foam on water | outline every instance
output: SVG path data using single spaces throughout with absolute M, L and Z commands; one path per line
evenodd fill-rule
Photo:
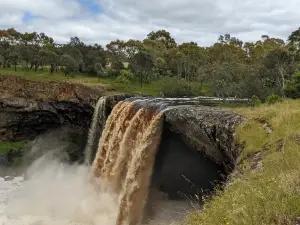
M 0 178 L 0 225 L 63 225 L 67 224 L 78 225 L 103 224 L 109 225 L 114 223 L 116 216 L 116 196 L 111 193 L 103 191 L 97 191 L 91 186 L 87 180 L 89 171 L 87 167 L 81 166 L 72 166 L 63 164 L 56 160 L 49 161 L 47 157 L 43 157 L 34 163 L 27 172 L 26 176 L 16 177 L 11 180 Z
M 87 180 L 89 172 L 88 167 L 75 165 L 72 166 L 64 164 L 54 159 L 49 160 L 49 158 L 45 156 L 38 160 L 28 169 L 26 174 L 16 177 L 0 177 L 0 225 L 97 225 L 101 224 L 110 225 L 114 225 L 118 211 L 117 196 L 106 191 L 102 184 L 103 190 L 94 190 Z M 166 225 L 174 224 L 183 219 L 187 212 L 195 207 L 188 202 L 176 201 L 170 201 L 166 199 L 159 194 L 155 193 L 153 201 L 152 215 L 145 221 L 145 224 L 152 225 Z

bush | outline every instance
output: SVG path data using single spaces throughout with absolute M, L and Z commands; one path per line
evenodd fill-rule
M 250 105 L 253 107 L 257 106 L 261 104 L 261 102 L 259 98 L 257 96 L 253 95 L 250 102 Z
M 126 86 L 126 85 L 130 85 L 131 83 L 131 82 L 126 76 L 120 75 L 119 75 L 116 80 L 115 82 L 118 84 Z
M 275 103 L 281 101 L 281 97 L 279 95 L 273 94 L 269 96 L 268 95 L 266 102 L 270 105 Z
M 120 72 L 120 76 L 124 77 L 128 79 L 130 81 L 134 80 L 134 75 L 128 70 L 121 70 Z
M 164 97 L 188 97 L 200 95 L 204 95 L 203 94 L 194 84 L 188 82 L 183 79 L 177 80 L 179 79 L 173 78 L 168 77 L 164 79 L 163 79 L 160 84 L 159 87 L 160 91 Z
M 300 98 L 300 71 L 296 71 L 298 72 L 295 72 L 291 80 L 287 81 L 286 86 L 283 90 L 286 96 L 286 97 L 293 98 L 293 99 Z

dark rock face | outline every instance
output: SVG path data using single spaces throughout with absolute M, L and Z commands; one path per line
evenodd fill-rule
M 234 140 L 234 132 L 236 125 L 240 124 L 244 120 L 242 116 L 233 113 L 229 111 L 223 110 L 216 108 L 201 106 L 176 106 L 165 112 L 165 122 L 170 130 L 180 135 L 187 146 L 202 152 L 217 164 L 226 166 L 226 170 L 229 172 L 234 168 L 236 164 L 242 149 Z
M 27 100 L 23 99 L 19 104 L 17 108 L 6 101 L 2 100 L 2 104 L 0 106 L 0 140 L 13 140 L 32 139 L 42 132 L 62 126 L 69 125 L 75 125 L 83 127 L 83 128 L 88 130 L 93 112 L 93 108 L 91 105 L 69 102 L 58 102 L 54 101 L 42 102 L 36 102 L 28 107 L 27 105 L 30 104 Z
M 24 152 L 23 149 L 18 149 L 16 150 L 11 150 L 5 153 L 0 153 L 0 166 L 12 166 L 14 162 L 14 160 L 18 158 L 22 158 L 24 156 Z
M 29 81 L 19 77 L 9 76 L 0 76 L 0 140 L 11 140 L 13 141 L 27 139 L 32 139 L 42 132 L 63 126 L 74 125 L 82 127 L 84 129 L 88 129 L 90 124 L 94 109 L 94 105 L 103 92 L 103 90 L 99 90 L 85 86 L 63 82 L 51 82 Z
M 170 131 L 168 127 L 165 126 L 162 139 L 156 159 L 153 176 L 152 177 L 152 185 L 161 191 L 167 193 L 170 199 L 188 198 L 190 199 L 196 196 L 202 196 L 204 192 L 207 194 L 213 190 L 215 183 L 223 180 L 224 168 L 210 160 L 202 153 L 194 149 L 192 149 L 184 143 L 180 135 Z

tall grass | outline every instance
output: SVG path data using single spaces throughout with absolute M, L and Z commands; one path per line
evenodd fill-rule
M 248 120 L 238 127 L 237 132 L 237 140 L 246 144 L 239 167 L 239 175 L 232 178 L 231 181 L 224 191 L 216 191 L 216 195 L 206 203 L 203 211 L 195 211 L 190 213 L 186 220 L 186 224 L 191 225 L 222 225 L 226 224 L 245 225 L 293 225 L 297 224 L 300 213 L 300 104 L 300 100 L 290 100 L 269 106 L 265 105 L 255 108 L 240 108 L 232 110 L 245 116 Z M 272 130 L 272 132 L 267 132 L 266 126 Z

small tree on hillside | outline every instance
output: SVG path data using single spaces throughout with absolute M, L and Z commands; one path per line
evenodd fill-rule
M 15 69 L 16 72 L 17 70 L 17 65 L 19 62 L 21 58 L 19 53 L 15 50 L 12 50 L 9 54 L 9 63 L 13 64 Z
M 63 67 L 64 75 L 66 76 L 71 74 L 77 71 L 78 71 L 78 65 L 74 58 L 69 55 L 63 55 L 61 58 L 61 64 Z
M 100 64 L 99 62 L 95 64 L 94 69 L 95 70 L 98 77 L 100 80 L 101 75 L 102 77 L 104 73 L 104 70 L 101 63 Z

